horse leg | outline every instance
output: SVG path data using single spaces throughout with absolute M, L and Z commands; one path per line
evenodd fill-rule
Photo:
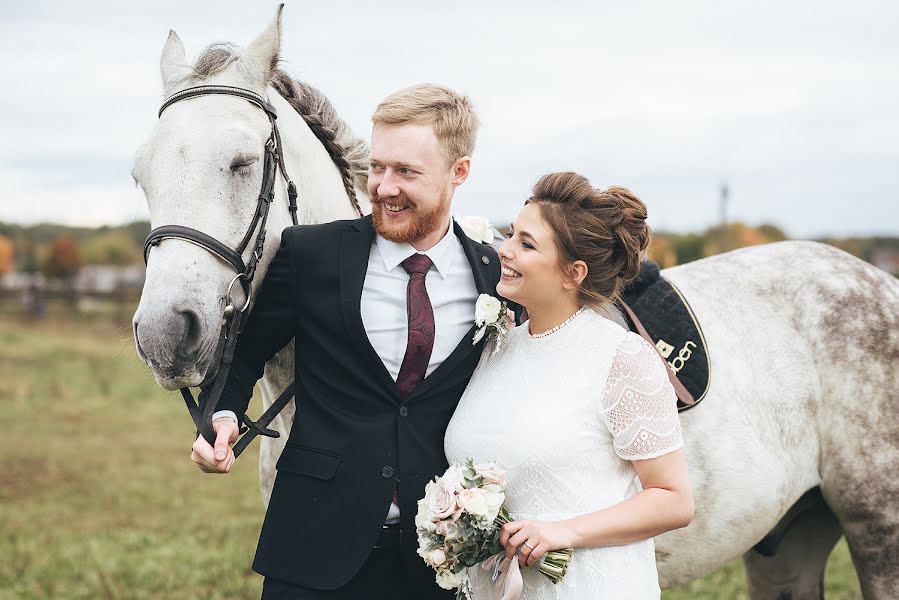
M 839 520 L 848 544 L 865 600 L 899 599 L 899 480 L 896 476 L 896 466 L 899 462 L 899 307 L 899 281 L 868 264 L 852 261 L 843 268 L 833 268 L 829 276 L 818 281 L 818 320 L 814 319 L 816 306 L 809 309 L 812 328 L 807 335 L 819 356 L 818 363 L 823 395 L 818 417 L 821 445 L 820 471 L 824 496 Z
M 894 600 L 899 597 L 899 516 L 896 509 L 896 500 L 899 496 L 899 487 L 893 480 L 888 491 L 883 485 L 864 491 L 864 486 L 872 483 L 859 481 L 860 494 L 852 502 L 841 506 L 838 512 L 858 577 L 862 594 L 866 600 Z
M 743 556 L 749 594 L 753 600 L 820 600 L 824 598 L 823 576 L 828 557 L 842 534 L 838 520 L 824 501 L 819 489 L 815 488 L 800 499 L 768 536 Z

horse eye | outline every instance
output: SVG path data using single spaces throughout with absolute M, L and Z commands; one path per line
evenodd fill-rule
M 239 156 L 234 158 L 229 168 L 233 172 L 237 172 L 251 165 L 257 161 L 258 157 Z

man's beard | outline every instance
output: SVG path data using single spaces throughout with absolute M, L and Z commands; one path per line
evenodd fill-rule
M 408 223 L 400 225 L 387 224 L 382 217 L 382 211 L 386 211 L 385 199 L 376 196 L 370 200 L 373 206 L 372 216 L 374 228 L 377 233 L 386 239 L 396 243 L 413 243 L 424 238 L 445 226 L 447 221 L 448 191 L 442 190 L 439 204 L 427 212 L 423 212 L 418 208 L 400 197 L 401 203 L 409 207 L 405 210 L 411 212 L 411 218 Z

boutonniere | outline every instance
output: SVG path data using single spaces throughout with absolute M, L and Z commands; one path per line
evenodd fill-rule
M 487 218 L 478 216 L 463 216 L 456 219 L 457 222 L 469 238 L 481 243 L 489 244 L 494 241 L 495 235 L 492 226 Z
M 514 327 L 514 322 L 509 313 L 507 302 L 498 299 L 488 294 L 481 294 L 476 301 L 475 312 L 475 324 L 478 328 L 473 338 L 473 345 L 478 343 L 486 334 L 490 340 L 495 338 L 496 344 L 493 353 L 495 354 L 500 348 L 505 335 Z

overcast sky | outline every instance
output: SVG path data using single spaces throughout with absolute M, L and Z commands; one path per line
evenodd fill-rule
M 899 4 L 893 0 L 853 2 L 821 0 L 811 2 L 759 1 L 597 2 L 320 2 L 287 0 L 281 50 L 287 71 L 321 89 L 358 134 L 369 137 L 371 111 L 386 94 L 415 82 L 440 82 L 470 95 L 483 121 L 471 177 L 455 196 L 455 213 L 486 215 L 496 222 L 508 222 L 541 174 L 556 170 L 580 170 L 598 186 L 627 185 L 645 200 L 655 229 L 686 231 L 705 228 L 719 219 L 718 198 L 722 182 L 730 184 L 730 218 L 754 223 L 774 222 L 794 236 L 899 234 Z M 128 175 L 134 151 L 152 129 L 161 97 L 158 58 L 169 29 L 178 31 L 192 59 L 212 41 L 250 42 L 274 16 L 276 3 L 211 0 L 135 2 L 105 0 L 0 2 L 0 76 L 6 92 L 0 96 L 0 220 L 24 223 L 47 221 L 93 225 L 130 221 L 147 216 L 144 200 Z

